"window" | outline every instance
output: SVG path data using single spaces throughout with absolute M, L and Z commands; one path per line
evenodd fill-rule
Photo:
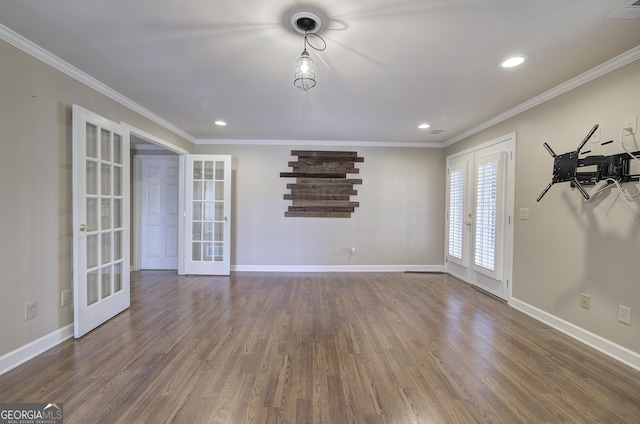
M 449 168 L 449 205 L 448 216 L 449 220 L 448 233 L 448 251 L 449 259 L 462 264 L 464 259 L 463 239 L 464 235 L 464 214 L 465 206 L 464 201 L 465 199 L 464 190 L 466 175 L 466 162 Z
M 476 189 L 475 212 L 474 265 L 474 269 L 478 272 L 499 280 L 501 266 L 502 230 L 503 205 L 504 169 L 504 153 L 499 153 L 476 160 L 475 172 Z

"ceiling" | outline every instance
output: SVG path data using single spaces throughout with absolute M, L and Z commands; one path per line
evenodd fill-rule
M 607 19 L 630 0 L 328 0 L 307 3 L 292 0 L 91 0 L 0 0 L 0 23 L 197 139 L 351 141 L 411 143 L 442 143 L 570 79 L 640 45 L 640 19 Z M 311 52 L 316 64 L 317 87 L 305 92 L 293 86 L 294 65 L 303 48 L 303 37 L 292 29 L 289 18 L 299 11 L 312 11 L 322 18 L 321 36 L 326 40 L 326 50 L 320 54 L 327 67 Z M 499 62 L 515 53 L 527 56 L 526 63 L 516 68 L 502 69 Z M 422 122 L 432 125 L 425 131 L 417 128 Z M 214 126 L 216 119 L 228 122 L 226 126 Z M 438 135 L 429 134 L 435 129 L 444 130 Z

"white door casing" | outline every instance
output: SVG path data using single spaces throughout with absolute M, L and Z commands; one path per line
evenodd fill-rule
M 129 131 L 121 125 L 108 120 L 75 104 L 73 110 L 73 219 L 74 335 L 77 339 L 129 307 L 130 303 L 129 190 L 130 179 L 129 158 Z
M 231 221 L 231 156 L 223 155 L 198 155 L 186 155 L 185 178 L 185 188 L 184 261 L 184 274 L 217 275 L 230 275 Z

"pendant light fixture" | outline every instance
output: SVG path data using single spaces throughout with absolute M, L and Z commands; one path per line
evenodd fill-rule
M 307 34 L 305 34 L 305 44 L 304 49 L 300 56 L 297 60 L 296 64 L 294 80 L 294 85 L 298 88 L 305 91 L 313 88 L 316 84 L 316 80 L 315 67 L 312 59 L 309 55 L 306 49 L 307 41 Z
M 313 31 L 319 30 L 321 25 L 319 17 L 315 14 L 302 12 L 293 16 L 291 20 L 292 25 L 296 31 L 304 34 L 304 41 L 303 51 L 297 60 L 294 77 L 294 84 L 297 88 L 306 91 L 316 86 L 316 76 L 314 63 L 307 50 L 307 46 L 318 51 L 324 51 L 326 48 L 326 43 L 323 38 Z M 311 36 L 315 37 L 322 42 L 322 47 L 315 46 L 308 41 Z

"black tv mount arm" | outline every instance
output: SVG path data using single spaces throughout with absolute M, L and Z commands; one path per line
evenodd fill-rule
M 620 183 L 636 181 L 640 181 L 640 174 L 630 174 L 630 167 L 633 156 L 640 157 L 640 151 L 623 153 L 606 156 L 601 155 L 579 158 L 580 155 L 590 153 L 590 151 L 581 152 L 582 148 L 597 130 L 600 125 L 596 124 L 582 141 L 575 151 L 557 155 L 548 144 L 544 142 L 544 147 L 554 159 L 552 180 L 538 197 L 536 201 L 539 202 L 548 191 L 554 183 L 570 182 L 571 186 L 577 188 L 587 201 L 591 198 L 584 186 L 594 185 L 601 181 L 609 183 L 614 180 Z M 592 167 L 587 171 L 579 172 L 577 169 L 588 166 Z M 612 144 L 613 140 L 601 143 L 601 145 Z

